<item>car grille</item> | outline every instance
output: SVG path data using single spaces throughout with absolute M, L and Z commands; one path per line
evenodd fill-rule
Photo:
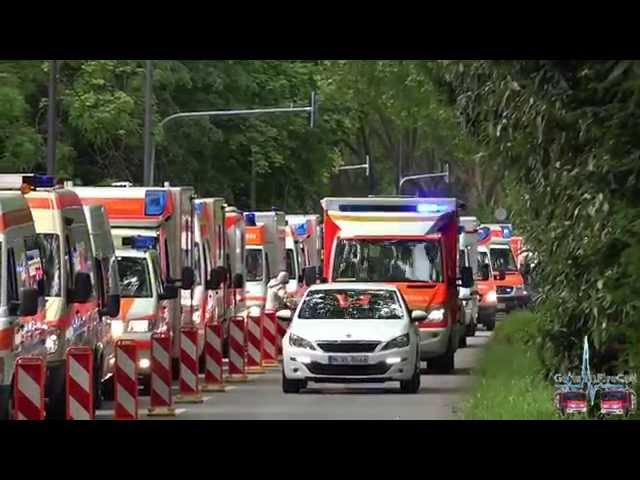
M 381 342 L 316 342 L 319 348 L 325 352 L 334 353 L 370 353 L 374 351 Z
M 306 366 L 310 372 L 315 375 L 332 376 L 367 376 L 384 375 L 389 370 L 391 366 L 382 361 L 375 364 L 361 365 L 329 365 L 316 362 L 312 362 Z
M 514 287 L 506 286 L 498 286 L 497 285 L 496 290 L 497 295 L 510 295 L 513 293 Z

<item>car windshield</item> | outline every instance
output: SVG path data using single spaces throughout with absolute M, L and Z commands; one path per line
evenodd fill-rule
M 261 249 L 247 249 L 245 258 L 246 270 L 247 277 L 246 280 L 251 282 L 254 281 L 262 281 L 264 276 L 263 271 L 263 257 Z
M 511 249 L 507 248 L 491 248 L 490 250 L 492 269 L 495 271 L 517 271 L 517 267 Z
M 290 279 L 296 279 L 298 276 L 295 270 L 294 254 L 294 250 L 292 249 L 287 249 L 286 252 L 286 265 L 288 274 Z
M 396 293 L 388 290 L 370 290 L 356 289 L 352 290 L 339 289 L 335 290 L 320 290 L 309 292 L 302 303 L 298 315 L 298 319 L 404 319 L 404 311 Z
M 117 257 L 120 280 L 121 297 L 143 298 L 152 296 L 149 270 L 146 258 L 142 257 Z
M 625 398 L 625 392 L 621 391 L 609 391 L 603 393 L 602 398 L 604 400 L 624 400 Z
M 60 252 L 60 237 L 56 234 L 37 234 L 37 236 L 41 252 L 41 260 L 44 272 L 44 295 L 48 297 L 61 297 L 62 289 L 62 274 Z
M 378 240 L 340 239 L 337 245 L 334 261 L 334 277 L 336 281 L 399 282 L 416 282 L 435 283 L 444 281 L 440 246 L 438 241 L 432 240 Z

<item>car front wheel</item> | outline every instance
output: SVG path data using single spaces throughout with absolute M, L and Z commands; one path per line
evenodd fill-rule
M 306 381 L 302 380 L 293 380 L 287 379 L 283 371 L 282 376 L 282 387 L 283 393 L 289 394 L 290 393 L 299 393 L 302 389 L 306 387 Z
M 405 381 L 400 381 L 400 389 L 402 393 L 407 394 L 415 394 L 420 390 L 421 380 L 420 367 L 418 363 L 414 369 L 414 373 L 410 379 Z

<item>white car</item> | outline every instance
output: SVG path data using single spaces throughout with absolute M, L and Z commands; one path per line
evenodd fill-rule
M 399 381 L 402 393 L 416 393 L 420 387 L 420 356 L 419 333 L 415 323 L 427 319 L 427 313 L 423 311 L 410 311 L 396 286 L 364 283 L 336 283 L 312 286 L 308 289 L 293 316 L 290 310 L 277 311 L 278 319 L 292 322 L 283 340 L 283 368 L 282 387 L 284 393 L 297 393 L 307 386 L 307 382 L 326 383 L 373 383 Z

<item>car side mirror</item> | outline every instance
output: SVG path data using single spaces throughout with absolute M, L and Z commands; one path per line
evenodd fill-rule
M 415 310 L 411 312 L 411 322 L 415 323 L 419 322 L 424 321 L 428 318 L 428 313 L 422 310 Z
M 23 288 L 21 291 L 21 299 L 20 306 L 18 312 L 18 316 L 32 316 L 37 314 L 40 294 L 37 288 Z
M 317 280 L 317 271 L 315 267 L 307 267 L 303 269 L 303 272 L 304 282 L 306 286 L 310 286 L 316 284 Z
M 103 316 L 114 318 L 118 316 L 120 312 L 120 295 L 114 294 L 108 296 L 105 308 L 100 310 L 100 315 Z
M 286 310 L 281 310 L 276 313 L 276 318 L 281 321 L 291 322 L 292 313 L 291 310 L 285 309 Z
M 235 274 L 233 278 L 232 287 L 235 289 L 240 289 L 244 288 L 244 279 L 242 274 L 238 273 L 236 274 Z
M 467 266 L 463 266 L 460 270 L 461 276 L 461 286 L 464 288 L 472 288 L 474 284 L 473 271 L 471 267 Z
M 182 269 L 181 282 L 181 288 L 185 290 L 191 290 L 193 286 L 195 279 L 195 274 L 193 268 L 189 266 L 187 266 Z
M 170 300 L 175 299 L 178 297 L 179 291 L 177 286 L 170 284 L 165 284 L 164 287 L 164 291 L 163 293 L 159 295 L 159 299 L 162 300 Z
M 483 264 L 480 268 L 480 280 L 483 281 L 488 281 L 490 278 L 490 268 L 488 264 Z
M 91 297 L 92 291 L 92 286 L 91 277 L 89 273 L 85 272 L 76 272 L 74 279 L 74 288 L 71 297 L 72 302 L 77 303 L 87 303 Z
M 222 266 L 218 266 L 211 270 L 208 281 L 206 285 L 207 289 L 216 290 L 220 289 L 225 280 L 227 276 L 227 271 L 226 267 Z

